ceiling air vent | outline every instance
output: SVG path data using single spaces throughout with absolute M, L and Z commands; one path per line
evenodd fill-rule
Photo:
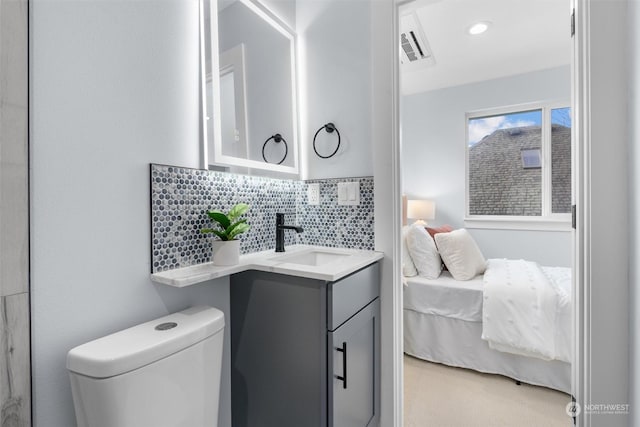
M 402 68 L 407 70 L 424 68 L 435 65 L 435 60 L 432 52 L 421 25 L 418 17 L 414 11 L 401 17 L 400 27 L 401 57 Z

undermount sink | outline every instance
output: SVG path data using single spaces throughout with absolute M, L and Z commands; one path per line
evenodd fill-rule
M 280 256 L 276 258 L 280 262 L 290 263 L 311 266 L 319 266 L 342 260 L 352 255 L 350 254 L 340 253 L 316 250 L 285 256 Z

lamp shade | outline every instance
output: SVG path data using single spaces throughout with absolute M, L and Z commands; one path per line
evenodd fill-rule
M 408 200 L 407 207 L 407 217 L 411 219 L 422 220 L 430 220 L 435 218 L 435 203 L 430 200 Z

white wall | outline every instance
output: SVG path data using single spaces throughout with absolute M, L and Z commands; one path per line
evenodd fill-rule
M 198 51 L 198 4 L 197 0 L 110 1 L 60 1 L 34 0 L 31 4 L 31 165 L 32 183 L 31 206 L 31 260 L 34 426 L 67 427 L 75 425 L 69 381 L 65 367 L 66 352 L 73 347 L 94 338 L 197 304 L 215 305 L 228 313 L 229 297 L 228 280 L 220 280 L 185 289 L 174 289 L 150 282 L 149 162 L 199 167 Z M 229 339 L 225 343 L 220 426 L 230 426 Z
M 301 73 L 300 104 L 302 119 L 300 138 L 303 167 L 303 179 L 368 176 L 374 175 L 371 151 L 371 60 L 372 44 L 370 38 L 371 4 L 366 1 L 340 0 L 326 1 L 300 0 L 296 8 L 296 28 L 299 38 L 299 69 Z M 334 122 L 342 137 L 340 151 L 331 159 L 322 159 L 316 156 L 312 147 L 313 137 L 316 131 L 327 122 Z M 338 139 L 322 130 L 318 138 L 318 151 L 325 156 L 331 153 Z
M 590 156 L 587 163 L 590 181 L 584 207 L 588 212 L 588 252 L 586 262 L 591 279 L 583 288 L 590 311 L 586 351 L 589 355 L 586 375 L 591 385 L 591 394 L 585 397 L 592 404 L 614 403 L 625 404 L 629 402 L 629 367 L 629 288 L 638 284 L 629 281 L 629 225 L 637 223 L 638 217 L 629 218 L 628 190 L 635 189 L 636 184 L 629 185 L 628 167 L 630 150 L 628 105 L 629 99 L 627 42 L 628 44 L 627 7 L 632 2 L 616 0 L 590 0 L 589 18 L 590 24 L 588 62 L 590 69 L 586 86 L 590 96 L 588 113 L 590 138 L 584 142 Z M 601 414 L 592 416 L 592 426 L 628 426 L 629 418 L 623 415 L 614 416 Z
M 640 279 L 640 227 L 637 221 L 630 221 L 630 248 L 629 252 L 630 274 L 629 284 L 635 284 L 630 287 L 630 318 L 631 351 L 630 358 L 631 362 L 630 391 L 631 416 L 629 426 L 640 425 L 640 368 L 637 361 L 640 357 L 640 292 L 637 287 Z M 630 51 L 629 60 L 630 97 L 628 117 L 632 118 L 639 117 L 640 113 L 640 28 L 640 2 L 630 2 L 627 24 L 629 31 Z M 630 150 L 629 163 L 630 189 L 629 187 L 630 218 L 640 218 L 640 174 L 638 170 L 640 166 L 640 120 L 629 120 L 629 146 Z
M 430 222 L 434 224 L 450 224 L 455 227 L 463 227 L 465 208 L 465 112 L 546 100 L 565 100 L 569 104 L 571 93 L 571 72 L 568 66 L 515 76 L 421 93 L 402 97 L 402 146 L 401 151 L 403 192 L 411 198 L 430 198 L 436 202 L 436 219 Z M 571 266 L 571 232 L 516 231 L 471 229 L 472 233 L 487 258 L 501 257 L 526 259 L 536 261 L 544 265 Z

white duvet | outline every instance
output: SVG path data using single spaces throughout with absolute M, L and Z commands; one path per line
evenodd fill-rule
M 482 339 L 486 340 L 491 348 L 501 351 L 549 360 L 571 361 L 571 303 L 567 285 L 571 279 L 565 272 L 569 269 L 548 268 L 542 269 L 537 263 L 521 260 L 489 259 L 487 263 L 487 267 L 484 277 L 483 314 L 483 326 Z

